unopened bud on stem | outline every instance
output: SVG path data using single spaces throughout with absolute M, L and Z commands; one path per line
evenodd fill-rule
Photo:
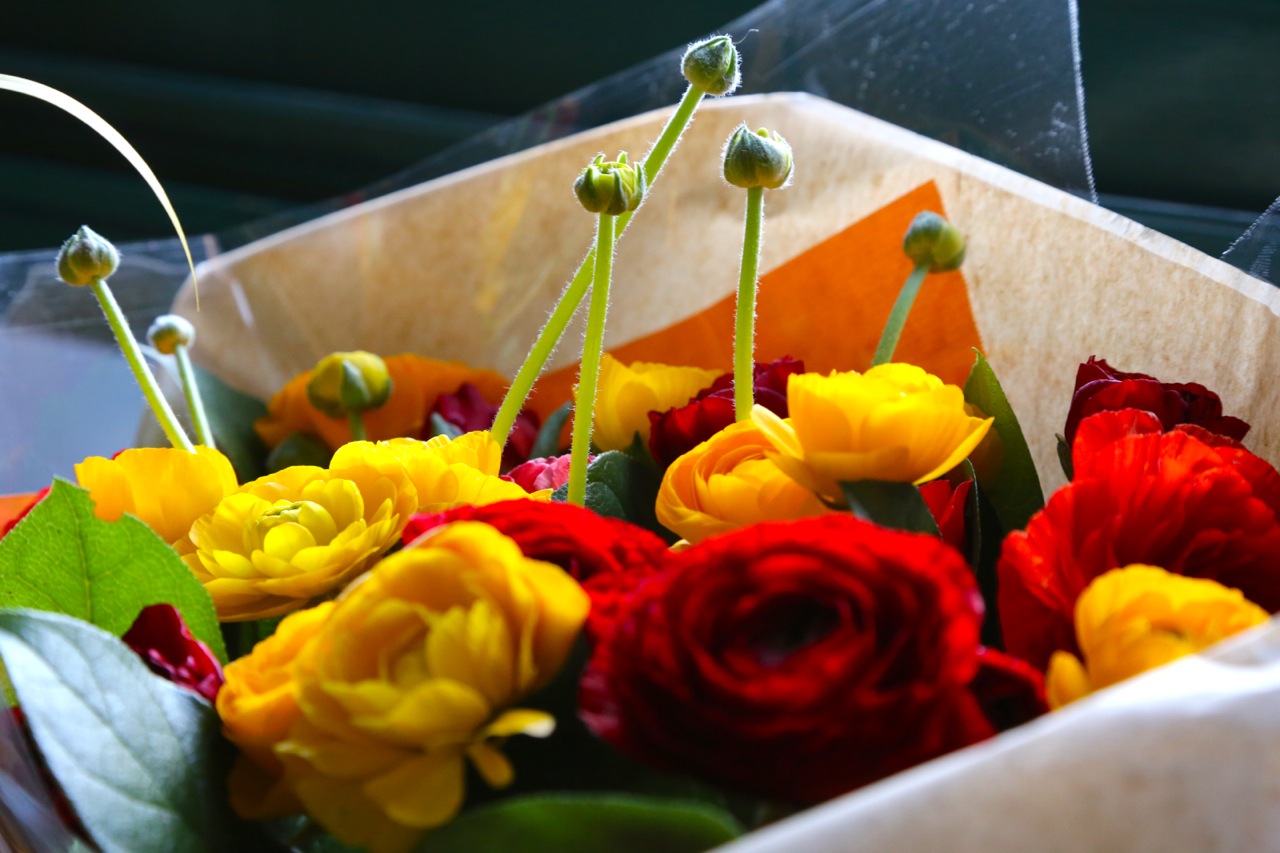
M 164 355 L 173 355 L 178 346 L 190 346 L 195 340 L 195 330 L 191 323 L 181 316 L 170 314 L 158 316 L 147 331 L 148 340 L 153 348 Z
M 783 188 L 790 180 L 793 170 L 792 152 L 788 143 L 778 134 L 762 128 L 754 132 L 750 131 L 746 125 L 740 125 L 734 132 L 727 143 L 724 155 L 723 173 L 726 180 L 732 185 L 743 188 L 763 187 L 769 189 Z
M 965 240 L 958 230 L 939 214 L 929 211 L 923 211 L 914 218 L 905 235 L 903 246 L 904 253 L 918 265 L 928 265 L 929 271 L 934 273 L 951 271 L 959 268 L 963 262 L 966 246 Z
M 64 243 L 57 257 L 57 272 L 63 281 L 73 286 L 86 286 L 97 280 L 102 280 L 112 276 L 119 264 L 119 253 L 110 242 L 86 226 L 82 227 Z
M 682 65 L 683 74 L 691 84 L 706 93 L 715 96 L 731 94 L 740 85 L 739 54 L 730 37 L 726 35 L 721 35 L 690 45 L 683 58 Z
M 362 351 L 329 354 L 318 363 L 307 386 L 308 399 L 315 408 L 328 416 L 338 418 L 382 406 L 390 395 L 392 384 L 385 362 L 375 354 Z
M 574 191 L 583 207 L 591 212 L 616 216 L 637 209 L 641 202 L 646 188 L 643 169 L 628 162 L 626 151 L 622 152 L 617 161 L 605 162 L 601 153 L 575 181 Z

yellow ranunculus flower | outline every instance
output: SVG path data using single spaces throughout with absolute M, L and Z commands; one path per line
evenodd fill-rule
M 302 812 L 302 805 L 282 778 L 283 766 L 273 752 L 275 745 L 283 740 L 300 715 L 293 676 L 294 663 L 305 645 L 327 619 L 335 603 L 326 601 L 318 606 L 293 613 L 283 619 L 270 637 L 255 646 L 252 653 L 228 664 L 224 671 L 226 682 L 218 694 L 216 704 L 225 735 L 242 750 L 230 777 L 231 803 L 238 813 L 249 819 L 277 818 Z
M 197 446 L 194 453 L 174 448 L 140 448 L 125 450 L 113 459 L 90 457 L 75 466 L 78 484 L 88 490 L 95 505 L 95 515 L 107 521 L 116 521 L 125 512 L 135 515 L 151 527 L 166 543 L 173 544 L 184 538 L 195 520 L 213 509 L 221 499 L 238 488 L 235 472 L 226 457 L 214 448 Z
M 677 459 L 665 472 L 656 503 L 658 521 L 691 543 L 756 522 L 793 519 L 822 514 L 829 511 L 812 492 L 797 483 L 765 456 L 773 447 L 753 421 L 741 421 L 731 425 Z
M 1051 659 L 1046 681 L 1048 701 L 1054 709 L 1088 694 L 1207 647 L 1268 619 L 1267 612 L 1244 598 L 1241 592 L 1210 580 L 1175 575 L 1157 567 L 1134 565 L 1111 571 L 1095 579 L 1077 601 L 1075 615 L 1077 638 L 1084 662 L 1067 652 L 1055 652 Z
M 487 525 L 462 521 L 439 529 L 418 546 L 387 558 L 342 596 L 287 671 L 298 711 L 224 718 L 229 738 L 247 747 L 250 758 L 268 741 L 283 768 L 283 780 L 314 820 L 347 844 L 362 845 L 374 853 L 409 851 L 425 831 L 450 821 L 463 802 L 465 766 L 468 760 L 487 783 L 498 788 L 512 781 L 513 769 L 497 747 L 513 734 L 548 735 L 555 724 L 549 714 L 512 706 L 556 674 L 569 654 L 588 611 L 588 599 L 577 583 L 557 566 L 525 558 L 515 543 Z M 252 674 L 277 667 L 275 661 L 228 667 L 229 709 L 244 708 L 246 693 L 261 696 L 262 707 L 269 707 L 274 678 L 264 678 L 262 688 L 247 683 Z M 262 643 L 249 657 L 280 656 Z M 282 737 L 276 723 L 288 717 L 287 731 Z
M 339 590 L 394 544 L 418 504 L 417 493 L 402 466 L 372 464 L 358 446 L 327 470 L 310 466 L 295 466 L 253 481 L 227 497 L 191 526 L 189 547 L 179 547 L 184 560 L 212 596 L 220 621 L 245 621 L 282 614 L 302 607 L 313 598 Z
M 481 505 L 519 498 L 550 499 L 551 490 L 543 490 L 532 495 L 516 484 L 498 477 L 502 451 L 488 431 L 477 431 L 457 437 L 437 436 L 425 442 L 414 439 L 394 439 L 382 442 L 352 442 L 339 449 L 331 462 L 332 467 L 342 466 L 350 459 L 358 457 L 375 467 L 404 468 L 417 492 L 419 512 L 438 512 L 461 505 Z
M 966 409 L 962 391 L 913 365 L 892 363 L 874 367 L 863 373 L 799 374 L 788 377 L 789 422 L 757 405 L 751 415 L 775 448 L 771 457 L 791 477 L 829 500 L 844 501 L 838 483 L 871 480 L 922 483 L 942 475 L 963 460 L 985 437 L 994 419 L 973 417 Z
M 663 411 L 687 404 L 698 392 L 712 384 L 724 372 L 699 368 L 640 362 L 624 365 L 606 353 L 601 361 L 594 419 L 593 443 L 601 450 L 623 450 L 631 445 L 636 433 L 647 446 L 651 427 L 648 415 L 650 411 Z
M 385 357 L 385 363 L 391 382 L 391 393 L 383 406 L 363 413 L 363 421 L 369 438 L 374 441 L 421 434 L 435 400 L 442 394 L 455 393 L 465 382 L 476 386 L 484 397 L 492 403 L 501 400 L 508 381 L 495 371 L 473 369 L 460 362 L 445 362 L 408 354 Z M 310 403 L 307 388 L 314 371 L 306 371 L 288 382 L 269 402 L 268 415 L 255 421 L 255 429 L 266 445 L 272 449 L 292 434 L 300 432 L 318 436 L 332 449 L 337 449 L 352 438 L 347 418 L 328 417 Z

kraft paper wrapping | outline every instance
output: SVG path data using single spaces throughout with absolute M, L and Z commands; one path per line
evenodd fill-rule
M 767 95 L 707 102 L 619 246 L 606 344 L 624 356 L 694 363 L 719 360 L 732 333 L 725 306 L 736 284 L 744 195 L 719 179 L 720 148 L 738 122 L 779 130 L 793 146 L 795 184 L 767 194 L 760 311 L 761 356 L 802 355 L 819 367 L 865 368 L 883 317 L 909 267 L 893 245 L 912 214 L 935 201 L 969 238 L 963 273 L 929 279 L 899 354 L 962 382 L 969 344 L 985 350 L 1020 418 L 1047 493 L 1062 482 L 1055 453 L 1078 363 L 1094 353 L 1122 369 L 1204 384 L 1221 394 L 1227 411 L 1255 425 L 1246 444 L 1275 465 L 1280 458 L 1280 333 L 1276 290 L 1208 256 L 1096 206 L 954 149 L 810 95 Z M 1280 848 L 1280 662 L 1280 624 L 1254 631 L 1225 652 L 1181 661 L 989 742 L 934 762 L 750 836 L 732 847 L 738 853 L 789 851 L 1259 850 Z M 642 154 L 668 115 L 651 113 L 451 175 L 292 229 L 209 262 L 201 268 L 201 312 L 187 286 L 175 307 L 199 328 L 195 359 L 233 385 L 263 399 L 329 351 L 362 348 L 387 354 L 408 351 L 513 373 L 590 241 L 594 224 L 569 191 L 574 178 L 597 152 Z M 542 398 L 566 394 L 582 333 L 575 328 L 553 360 Z

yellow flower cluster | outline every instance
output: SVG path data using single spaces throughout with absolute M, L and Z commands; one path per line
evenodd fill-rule
M 558 567 L 524 557 L 516 544 L 486 524 L 459 522 L 439 529 L 421 543 L 383 560 L 337 600 L 287 617 L 272 637 L 226 668 L 226 684 L 216 701 L 226 734 L 243 752 L 231 777 L 232 803 L 244 817 L 263 818 L 305 811 L 347 844 L 363 845 L 373 853 L 397 853 L 410 849 L 425 831 L 449 821 L 462 806 L 466 762 L 493 788 L 510 784 L 514 771 L 498 747 L 511 734 L 548 735 L 555 723 L 547 713 L 513 706 L 552 678 L 566 660 L 588 611 L 588 598 L 575 581 Z
M 128 511 L 138 516 L 174 547 L 209 592 L 222 622 L 252 620 L 287 613 L 345 586 L 395 544 L 412 514 L 524 497 L 549 499 L 549 491 L 532 495 L 498 476 L 501 452 L 487 432 L 475 432 L 451 440 L 443 435 L 426 442 L 401 438 L 386 442 L 351 442 L 338 450 L 327 469 L 296 465 L 238 487 L 230 464 L 217 450 L 201 447 L 194 453 L 171 449 L 129 449 L 113 460 L 91 458 L 77 466 L 78 482 L 89 490 L 99 516 L 113 520 Z
M 1265 610 L 1245 599 L 1241 592 L 1209 580 L 1175 575 L 1157 567 L 1134 565 L 1110 571 L 1094 580 L 1077 601 L 1075 615 L 1077 638 L 1084 660 L 1066 652 L 1056 652 L 1051 659 L 1046 681 L 1048 703 L 1055 709 L 1105 687 L 1200 650 L 1268 619 Z

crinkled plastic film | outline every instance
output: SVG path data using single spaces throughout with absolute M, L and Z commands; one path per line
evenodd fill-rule
M 950 143 L 1058 187 L 1088 196 L 1091 192 L 1078 65 L 1074 1 L 1006 0 L 978 4 L 960 0 L 773 0 L 722 29 L 740 40 L 745 76 L 741 93 L 800 91 L 814 93 Z M 5 371 L 0 381 L 0 493 L 35 489 L 47 483 L 51 473 L 68 476 L 74 463 L 88 454 L 109 454 L 132 442 L 140 404 L 123 363 L 113 351 L 90 293 L 67 288 L 54 278 L 51 250 L 0 255 L 0 357 L 24 369 Z M 677 65 L 682 47 L 498 126 L 359 193 L 196 240 L 205 258 L 338 208 L 634 114 L 675 104 L 685 87 Z M 123 264 L 112 283 L 138 335 L 168 306 L 185 276 L 175 240 L 122 245 Z
M 1254 223 L 1223 255 L 1223 260 L 1255 277 L 1280 286 L 1280 258 L 1276 255 L 1280 248 L 1280 198 Z

